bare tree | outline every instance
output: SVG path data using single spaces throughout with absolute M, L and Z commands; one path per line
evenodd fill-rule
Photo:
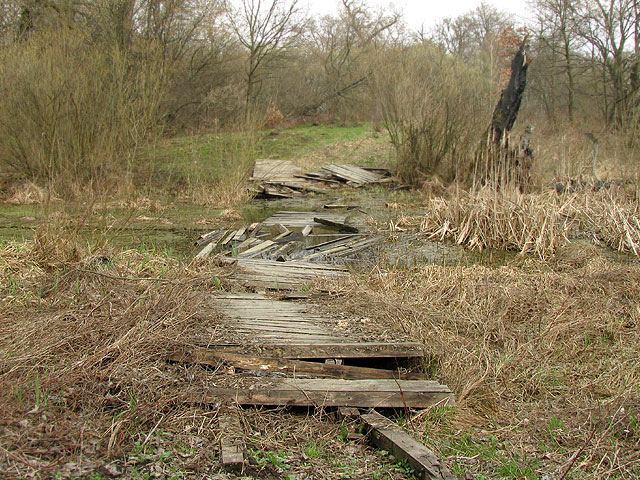
M 314 113 L 331 102 L 350 100 L 350 95 L 354 92 L 361 91 L 370 74 L 371 68 L 370 64 L 375 55 L 376 50 L 392 43 L 393 30 L 398 24 L 400 17 L 398 13 L 381 10 L 373 11 L 360 1 L 354 0 L 343 0 L 341 11 L 337 17 L 325 17 L 315 24 L 312 30 L 312 43 L 311 48 L 315 56 L 322 65 L 323 77 L 322 96 L 313 104 L 307 106 L 304 113 Z
M 293 46 L 301 33 L 304 24 L 304 20 L 299 4 L 299 0 L 241 0 L 239 7 L 235 8 L 227 1 L 230 25 L 240 44 L 247 50 L 245 114 L 245 120 L 251 112 L 254 105 L 264 70 L 277 56 L 288 48 Z
M 556 60 L 552 66 L 555 70 L 556 64 L 560 64 L 560 68 L 566 77 L 567 93 L 567 108 L 569 121 L 572 122 L 574 118 L 576 88 L 575 83 L 574 64 L 576 37 L 576 29 L 579 21 L 576 17 L 575 3 L 568 0 L 537 0 L 535 5 L 536 15 L 541 29 L 538 36 L 539 41 L 545 45 L 551 52 L 551 57 Z M 552 76 L 554 72 L 550 72 Z
M 633 70 L 635 63 L 629 61 L 631 55 L 637 50 L 637 0 L 591 0 L 579 6 L 576 15 L 580 22 L 577 32 L 593 48 L 594 58 L 600 63 L 604 82 L 603 86 L 606 97 L 607 87 L 611 94 L 611 101 L 606 113 L 606 121 L 622 125 L 631 113 L 631 99 L 633 95 Z M 636 45 L 629 45 L 635 41 Z

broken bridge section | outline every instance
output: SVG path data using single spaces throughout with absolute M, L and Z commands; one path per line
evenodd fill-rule
M 366 427 L 371 442 L 408 461 L 420 478 L 455 479 L 433 453 L 373 409 L 380 408 L 426 408 L 436 405 L 455 405 L 455 398 L 448 387 L 426 377 L 421 367 L 425 359 L 422 345 L 394 332 L 392 336 L 377 328 L 363 328 L 360 321 L 326 313 L 319 305 L 299 300 L 300 294 L 274 298 L 255 293 L 219 293 L 211 295 L 211 304 L 223 314 L 221 332 L 232 332 L 232 336 L 203 337 L 202 346 L 177 352 L 169 359 L 176 362 L 209 365 L 217 368 L 224 365 L 238 379 L 221 385 L 213 385 L 192 402 L 222 405 L 220 455 L 222 463 L 229 468 L 242 470 L 244 463 L 244 434 L 237 418 L 239 407 L 304 407 L 337 409 L 337 413 L 346 411 Z
M 238 416 L 244 406 L 331 408 L 344 417 L 344 411 L 365 427 L 371 442 L 409 462 L 419 478 L 449 479 L 454 478 L 434 454 L 373 409 L 380 408 L 427 408 L 436 405 L 455 405 L 455 398 L 449 387 L 425 376 L 422 367 L 427 360 L 421 344 L 372 322 L 369 326 L 354 318 L 327 312 L 304 287 L 311 286 L 319 278 L 340 280 L 350 274 L 346 265 L 358 259 L 359 253 L 375 247 L 385 239 L 382 235 L 367 233 L 355 215 L 360 209 L 356 206 L 330 204 L 323 207 L 342 213 L 281 211 L 262 221 L 236 229 L 215 231 L 202 235 L 196 244 L 201 248 L 196 256 L 202 259 L 214 254 L 236 268 L 232 278 L 240 285 L 260 291 L 279 291 L 277 298 L 264 293 L 230 292 L 210 294 L 210 306 L 223 315 L 215 332 L 203 332 L 201 340 L 193 342 L 196 346 L 175 353 L 170 359 L 175 362 L 207 365 L 217 369 L 223 365 L 230 377 L 208 388 L 192 402 L 223 406 L 220 418 L 220 457 L 223 465 L 233 469 L 244 469 L 244 434 Z M 355 186 L 393 181 L 385 169 L 365 169 L 348 165 L 329 165 L 316 172 L 304 172 L 289 162 L 257 160 L 254 175 L 261 196 L 288 197 L 309 192 L 318 192 L 344 184 Z M 287 289 L 302 292 L 283 294 Z
M 352 322 L 323 313 L 318 305 L 297 301 L 274 300 L 262 294 L 240 293 L 212 294 L 212 302 L 216 309 L 224 313 L 224 331 L 233 332 L 233 337 L 221 337 L 218 342 L 208 339 L 206 347 L 176 353 L 171 360 L 212 365 L 225 363 L 250 376 L 240 387 L 213 388 L 206 393 L 205 402 L 210 403 L 221 400 L 244 405 L 377 408 L 423 408 L 436 404 L 452 405 L 454 400 L 451 390 L 446 386 L 426 378 L 420 369 L 424 354 L 421 344 L 404 339 L 389 340 L 375 329 L 357 328 L 357 322 Z
M 206 258 L 213 254 L 221 255 L 223 261 L 240 267 L 233 277 L 244 286 L 263 289 L 295 289 L 313 284 L 318 278 L 338 278 L 348 276 L 348 271 L 344 265 L 362 252 L 374 248 L 383 241 L 383 236 L 359 231 L 364 227 L 349 221 L 350 215 L 321 212 L 279 211 L 262 221 L 237 229 L 213 231 L 202 236 L 195 244 L 203 248 L 197 253 L 196 258 Z

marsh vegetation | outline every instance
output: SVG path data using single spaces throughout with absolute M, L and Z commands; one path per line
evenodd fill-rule
M 336 15 L 311 19 L 297 0 L 217 2 L 100 0 L 89 2 L 4 1 L 0 6 L 0 387 L 0 475 L 4 478 L 224 478 L 214 457 L 216 407 L 183 403 L 185 399 L 232 372 L 166 363 L 168 352 L 188 344 L 195 328 L 216 330 L 220 313 L 208 310 L 199 292 L 234 288 L 230 268 L 213 259 L 194 260 L 193 240 L 202 232 L 259 221 L 287 203 L 255 201 L 248 181 L 256 158 L 287 159 L 308 170 L 330 163 L 389 166 L 407 189 L 345 188 L 297 200 L 293 207 L 305 211 L 335 200 L 363 207 L 369 229 L 388 234 L 387 250 L 418 249 L 434 241 L 456 250 L 445 260 L 426 256 L 398 262 L 385 255 L 353 268 L 349 278 L 315 285 L 334 308 L 359 320 L 380 321 L 423 343 L 430 357 L 424 371 L 456 391 L 457 407 L 402 412 L 400 422 L 439 454 L 457 475 L 471 472 L 478 478 L 634 478 L 640 475 L 640 186 L 640 27 L 638 2 L 627 0 L 595 1 L 537 0 L 530 5 L 536 22 L 524 26 L 485 3 L 462 17 L 445 19 L 430 31 L 412 32 L 397 11 L 373 9 L 356 0 L 343 0 Z M 249 474 L 256 478 L 407 478 L 407 467 L 350 439 L 344 426 L 329 424 L 321 409 L 306 416 L 250 411 L 244 420 L 253 459 Z M 531 140 L 533 159 L 527 187 L 478 177 L 492 112 L 507 79 L 512 56 L 528 34 L 528 87 L 509 142 L 516 146 L 527 125 L 535 126 Z

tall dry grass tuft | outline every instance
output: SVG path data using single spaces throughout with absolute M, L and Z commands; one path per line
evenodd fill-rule
M 461 61 L 447 55 L 436 47 L 425 44 L 411 47 L 401 51 L 390 51 L 383 55 L 374 75 L 376 92 L 380 99 L 385 126 L 389 133 L 396 152 L 398 174 L 403 181 L 417 185 L 436 174 L 448 182 L 456 177 L 460 179 L 469 174 L 475 152 L 489 121 L 490 108 L 488 102 L 490 94 L 490 84 L 477 70 Z
M 28 38 L 0 49 L 0 94 L 3 100 L 0 106 L 0 164 L 19 175 L 63 193 L 73 192 L 80 185 L 88 184 L 93 188 L 119 185 L 126 176 L 134 147 L 148 137 L 156 127 L 157 115 L 164 88 L 164 74 L 161 59 L 157 57 L 153 45 L 133 53 L 99 40 L 80 28 L 71 27 L 31 33 Z
M 510 250 L 534 254 L 541 258 L 549 258 L 561 247 L 575 238 L 585 237 L 623 252 L 640 254 L 640 225 L 638 221 L 640 210 L 640 201 L 637 192 L 628 190 L 623 187 L 559 195 L 554 191 L 536 194 L 522 194 L 516 189 L 497 190 L 486 187 L 478 190 L 459 191 L 452 198 L 440 197 L 431 198 L 425 215 L 420 222 L 420 230 L 431 238 L 451 241 L 471 249 L 483 249 L 488 248 Z
M 52 233 L 45 238 L 23 243 L 10 243 L 0 247 L 0 311 L 0 424 L 5 434 L 0 447 L 4 472 L 19 478 L 52 478 L 65 469 L 69 478 L 88 475 L 98 467 L 94 459 L 111 459 L 132 452 L 136 444 L 158 445 L 154 435 L 157 429 L 173 437 L 185 434 L 190 424 L 203 422 L 208 418 L 200 408 L 182 404 L 186 396 L 202 394 L 216 372 L 167 364 L 166 357 L 172 352 L 189 344 L 197 333 L 217 328 L 217 313 L 201 307 L 204 297 L 196 292 L 198 288 L 212 290 L 225 274 L 210 261 L 188 267 L 170 259 L 132 251 L 91 250 L 74 242 L 64 233 L 58 238 Z M 216 434 L 203 434 L 210 445 Z M 77 448 L 79 434 L 87 447 Z M 198 455 L 210 455 L 203 449 Z
M 576 254 L 560 254 L 553 264 L 531 259 L 520 266 L 488 267 L 479 266 L 459 267 L 424 266 L 409 270 L 377 269 L 364 276 L 353 276 L 340 285 L 331 285 L 336 292 L 332 307 L 360 318 L 376 319 L 381 327 L 396 329 L 423 343 L 429 359 L 425 367 L 431 377 L 452 387 L 459 401 L 455 411 L 443 412 L 441 408 L 408 416 L 408 424 L 451 464 L 491 478 L 503 475 L 505 463 L 513 463 L 513 471 L 523 472 L 533 464 L 539 475 L 561 475 L 578 449 L 585 448 L 572 470 L 576 478 L 607 478 L 607 472 L 620 472 L 621 478 L 635 478 L 640 472 L 640 457 L 637 450 L 640 438 L 636 420 L 640 414 L 640 357 L 640 272 L 637 267 L 614 263 L 585 248 Z M 500 446 L 491 446 L 491 436 Z

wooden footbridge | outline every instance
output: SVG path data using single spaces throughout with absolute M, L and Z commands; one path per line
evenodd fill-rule
M 454 395 L 448 387 L 426 377 L 422 370 L 424 355 L 422 345 L 395 332 L 391 335 L 379 329 L 367 328 L 359 320 L 329 313 L 307 293 L 285 293 L 309 284 L 319 278 L 339 278 L 349 274 L 344 266 L 297 261 L 280 261 L 238 257 L 226 259 L 237 266 L 236 280 L 243 285 L 252 287 L 262 293 L 210 293 L 210 306 L 223 314 L 222 329 L 233 333 L 233 338 L 203 338 L 201 347 L 174 353 L 170 360 L 217 366 L 224 363 L 243 375 L 237 386 L 214 387 L 208 390 L 200 401 L 226 405 L 219 422 L 224 435 L 220 446 L 222 463 L 241 468 L 244 461 L 241 425 L 237 417 L 239 407 L 253 406 L 332 408 L 337 414 L 365 425 L 371 433 L 369 438 L 380 446 L 393 452 L 397 459 L 407 459 L 420 478 L 454 478 L 432 453 L 375 409 L 417 409 L 440 405 L 454 405 Z M 303 216 L 289 215 L 302 229 L 314 216 L 308 213 Z M 232 235 L 240 242 L 244 241 L 237 231 Z M 332 217 L 329 221 L 344 222 L 342 218 Z M 282 224 L 283 214 L 273 224 Z

